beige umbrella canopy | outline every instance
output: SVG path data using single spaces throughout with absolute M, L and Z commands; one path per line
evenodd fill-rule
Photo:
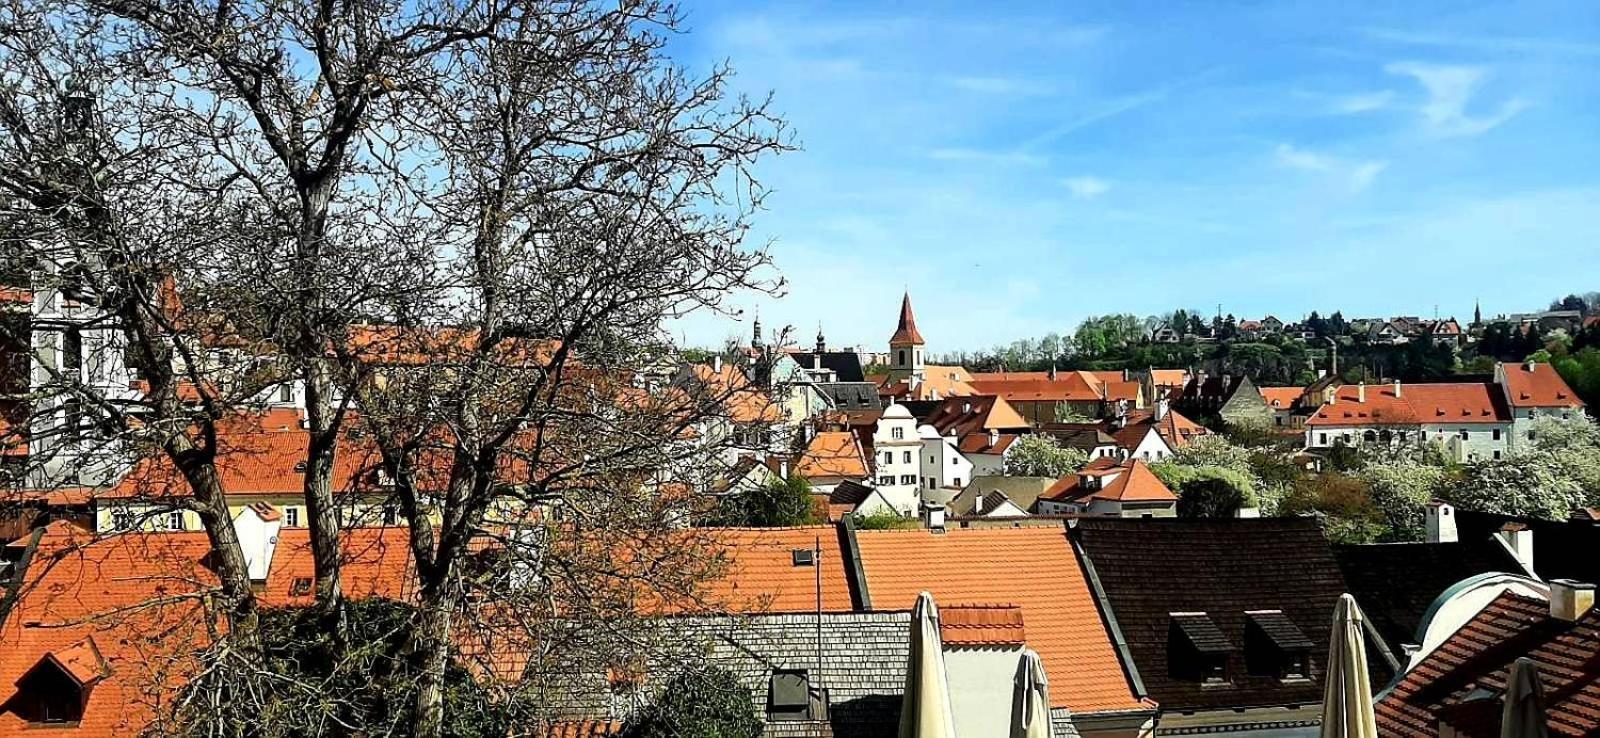
M 1516 659 L 1508 676 L 1501 723 L 1501 738 L 1545 738 L 1548 734 L 1543 689 L 1536 662 L 1526 657 Z
M 1047 679 L 1040 656 L 1031 649 L 1027 649 L 1020 660 L 1015 682 L 1015 690 L 1010 738 L 1051 738 L 1048 687 Z
M 899 738 L 955 738 L 954 724 L 939 626 L 938 611 L 931 594 L 924 592 L 919 595 L 912 612 L 910 632 L 910 646 L 899 728 Z
M 1334 610 L 1325 677 L 1325 692 L 1320 734 L 1322 738 L 1376 738 L 1377 734 L 1363 628 L 1364 617 L 1352 596 L 1347 593 L 1342 595 Z

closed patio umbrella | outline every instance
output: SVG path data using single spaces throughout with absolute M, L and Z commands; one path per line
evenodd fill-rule
M 1501 738 L 1544 738 L 1548 735 L 1543 689 L 1536 662 L 1523 656 L 1515 661 L 1508 676 L 1501 723 Z
M 937 609 L 931 594 L 924 592 L 919 595 L 912 612 L 910 632 L 910 646 L 899 727 L 899 738 L 955 738 L 955 733 Z
M 1363 623 L 1364 617 L 1352 596 L 1347 593 L 1342 595 L 1334 610 L 1325 677 L 1325 692 L 1320 734 L 1322 738 L 1378 738 L 1373 707 L 1373 695 L 1368 671 Z
M 1027 649 L 1020 660 L 1016 677 L 1010 738 L 1051 738 L 1048 687 L 1047 679 L 1040 656 L 1031 649 Z

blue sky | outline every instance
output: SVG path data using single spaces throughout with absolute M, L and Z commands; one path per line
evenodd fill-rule
M 773 95 L 804 149 L 766 162 L 759 173 L 774 192 L 756 225 L 788 283 L 785 297 L 740 301 L 770 328 L 790 324 L 807 344 L 821 322 L 832 345 L 886 343 L 902 288 L 910 288 L 930 351 L 973 349 L 1072 328 L 1085 316 L 1113 312 L 1151 314 L 1179 307 L 1291 319 L 1317 308 L 1325 312 L 1469 316 L 1476 297 L 1487 314 L 1532 309 L 1570 291 L 1600 290 L 1600 3 L 1141 2 L 1000 4 L 960 2 L 691 2 L 683 6 L 691 33 L 673 40 L 672 54 L 691 69 L 727 59 L 738 71 L 738 90 Z M 747 322 L 709 315 L 686 320 L 676 330 L 690 344 L 712 345 L 749 331 Z

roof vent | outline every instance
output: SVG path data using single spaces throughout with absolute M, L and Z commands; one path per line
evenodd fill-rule
M 793 549 L 791 553 L 793 567 L 809 567 L 815 565 L 815 552 L 811 549 Z
M 305 473 L 307 470 L 307 465 L 304 460 L 300 460 L 295 463 L 293 468 L 294 472 L 299 473 Z

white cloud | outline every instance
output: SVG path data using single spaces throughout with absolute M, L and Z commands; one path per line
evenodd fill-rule
M 1105 193 L 1110 188 L 1110 184 L 1104 180 L 1093 176 L 1077 176 L 1063 180 L 1063 184 L 1067 187 L 1074 197 L 1082 199 L 1090 199 Z
M 1428 93 L 1428 98 L 1419 109 L 1428 127 L 1437 134 L 1445 136 L 1477 136 L 1505 123 L 1528 106 L 1526 101 L 1515 97 L 1504 100 L 1493 113 L 1472 116 L 1467 109 L 1480 85 L 1489 75 L 1485 67 L 1431 64 L 1406 62 L 1389 64 L 1386 69 L 1389 73 L 1411 77 L 1417 80 Z
M 1367 36 L 1376 40 L 1394 43 L 1447 48 L 1460 48 L 1499 53 L 1547 53 L 1581 55 L 1600 55 L 1600 44 L 1553 38 L 1519 37 L 1495 37 L 1419 32 L 1380 28 L 1363 29 Z
M 1366 190 L 1388 166 L 1388 162 L 1380 160 L 1349 160 L 1296 147 L 1289 144 L 1279 144 L 1274 151 L 1277 164 L 1286 168 L 1332 176 L 1354 192 Z
M 969 162 L 1032 167 L 1043 166 L 1048 160 L 1044 156 L 1012 151 L 993 151 L 965 148 L 937 148 L 928 152 L 928 157 L 938 161 Z
M 1330 111 L 1337 114 L 1353 114 L 1369 112 L 1380 110 L 1389 106 L 1394 96 L 1394 92 L 1390 90 L 1382 90 L 1373 92 L 1357 93 L 1335 97 L 1331 102 Z
M 958 76 L 948 79 L 951 85 L 965 91 L 984 94 L 1003 95 L 1035 95 L 1048 93 L 1050 89 L 1044 85 L 1027 80 L 1003 77 L 981 76 Z

